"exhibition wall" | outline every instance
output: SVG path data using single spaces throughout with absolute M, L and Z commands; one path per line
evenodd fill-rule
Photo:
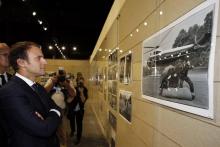
M 122 147 L 192 147 L 198 146 L 209 147 L 220 147 L 220 142 L 219 138 L 220 134 L 220 91 L 220 78 L 219 58 L 220 54 L 218 49 L 220 46 L 220 17 L 218 13 L 219 4 L 217 0 L 183 0 L 126 0 L 120 10 L 117 18 L 105 23 L 112 23 L 111 27 L 101 43 L 99 49 L 95 51 L 95 56 L 89 66 L 89 96 L 92 101 L 92 106 L 101 127 L 104 135 L 111 146 Z M 182 77 L 180 67 L 188 65 L 186 75 Z

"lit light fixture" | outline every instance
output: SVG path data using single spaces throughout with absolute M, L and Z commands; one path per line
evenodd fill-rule
M 120 53 L 124 52 L 122 51 L 124 50 L 120 50 Z
M 32 14 L 33 16 L 37 16 L 35 15 L 37 14 L 34 10 Z
M 119 50 L 119 47 L 116 47 L 116 50 Z
M 40 20 L 38 20 L 38 23 L 41 25 L 43 22 Z
M 102 51 L 101 47 L 99 50 L 100 51 Z
M 42 28 L 46 31 L 47 31 L 47 27 Z
M 77 47 L 73 47 L 73 50 L 76 51 L 77 49 Z
M 162 10 L 158 13 L 161 15 L 163 15 L 163 11 Z
M 131 37 L 134 35 L 131 33 L 130 36 Z
M 136 32 L 139 32 L 139 29 L 137 27 Z
M 110 52 L 113 50 L 109 49 L 109 53 Z
M 62 46 L 61 49 L 64 50 L 67 48 L 64 46 Z
M 50 49 L 48 50 L 52 50 L 53 48 L 54 47 L 50 45 L 48 48 Z
M 146 22 L 144 22 L 144 26 L 147 26 L 149 24 Z
M 129 53 L 132 53 L 131 49 L 130 51 L 129 49 Z

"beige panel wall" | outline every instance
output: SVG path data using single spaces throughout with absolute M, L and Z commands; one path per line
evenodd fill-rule
M 220 91 L 219 93 L 220 85 L 220 80 L 219 76 L 220 72 L 219 62 L 220 51 L 219 53 L 220 43 L 220 15 L 219 17 L 218 24 L 217 41 L 215 54 L 214 83 L 214 119 L 210 119 L 199 116 L 174 109 L 154 103 L 142 98 L 141 91 L 141 75 L 142 53 L 142 41 L 180 17 L 185 14 L 196 6 L 203 2 L 203 0 L 147 0 L 127 0 L 120 13 L 119 24 L 119 38 L 120 42 L 119 47 L 124 51 L 119 54 L 119 58 L 125 55 L 130 49 L 132 52 L 132 81 L 129 85 L 125 85 L 118 82 L 118 90 L 124 90 L 133 92 L 132 99 L 132 120 L 130 124 L 120 116 L 118 112 L 115 114 L 117 118 L 116 143 L 116 147 L 194 147 L 198 146 L 205 147 L 219 147 L 220 143 L 219 139 L 220 133 Z M 98 105 L 103 105 L 104 113 L 99 112 L 100 107 L 96 107 L 94 111 L 99 115 L 97 115 L 103 126 L 107 138 L 109 139 L 111 135 L 110 126 L 108 122 L 108 112 L 110 109 L 108 101 L 103 100 L 103 94 L 95 94 L 94 102 Z M 110 38 L 114 38 L 113 33 L 110 33 L 105 37 Z M 159 16 L 159 11 L 164 11 L 164 15 Z M 145 19 L 148 23 L 147 27 L 143 25 Z M 104 66 L 101 62 L 96 65 L 99 66 Z M 109 47 L 114 46 L 112 41 Z M 105 47 L 108 48 L 108 43 L 105 43 Z M 135 31 L 138 26 L 139 32 Z M 93 91 L 96 86 L 92 85 Z M 132 33 L 133 37 L 128 36 Z M 113 27 L 117 27 L 114 24 Z

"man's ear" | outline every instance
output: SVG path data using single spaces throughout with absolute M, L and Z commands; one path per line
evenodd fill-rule
M 23 67 L 25 67 L 25 60 L 23 59 L 17 59 L 17 62 L 18 66 Z

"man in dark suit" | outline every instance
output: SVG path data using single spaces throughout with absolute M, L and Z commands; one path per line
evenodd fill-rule
M 8 58 L 10 50 L 10 49 L 7 44 L 3 43 L 0 43 L 0 87 L 1 87 L 8 82 L 11 77 L 12 76 L 8 73 L 7 72 L 7 71 L 9 67 L 9 63 Z
M 0 88 L 4 85 L 10 80 L 11 76 L 7 71 L 9 66 L 8 56 L 9 56 L 10 49 L 6 43 L 0 43 Z M 7 137 L 6 124 L 3 118 L 2 117 L 1 113 L 0 115 L 0 146 L 8 147 L 7 146 L 8 141 Z
M 59 107 L 52 101 L 44 88 L 40 85 L 34 82 L 37 77 L 45 74 L 44 68 L 45 70 L 46 61 L 43 56 L 40 46 L 35 43 L 31 42 L 19 42 L 11 47 L 11 51 L 9 56 L 9 60 L 11 65 L 14 69 L 16 73 L 6 85 L 0 89 L 0 110 L 3 116 L 7 123 L 8 132 L 9 136 L 9 147 L 59 147 L 59 142 L 56 136 L 56 130 L 61 120 L 61 115 Z

